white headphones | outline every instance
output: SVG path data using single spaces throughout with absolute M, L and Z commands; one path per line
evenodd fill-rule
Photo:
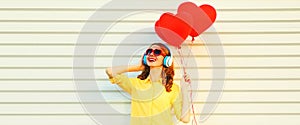
M 172 64 L 173 60 L 172 53 L 168 46 L 164 44 L 162 44 L 169 52 L 170 55 L 165 56 L 163 62 L 163 66 L 166 67 L 170 67 Z M 143 59 L 143 64 L 147 65 L 148 67 L 147 62 L 147 56 L 148 55 L 144 54 Z

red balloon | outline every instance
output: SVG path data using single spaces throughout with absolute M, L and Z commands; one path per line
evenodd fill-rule
M 192 17 L 192 21 L 190 20 L 185 20 L 192 29 L 192 30 L 189 35 L 193 37 L 195 37 L 197 36 L 209 28 L 214 22 L 216 18 L 216 11 L 212 6 L 205 4 L 198 7 L 197 5 L 191 2 L 185 2 L 180 5 L 177 11 L 177 13 L 189 13 Z
M 171 13 L 164 13 L 160 18 L 155 24 L 155 31 L 160 38 L 171 45 L 178 47 L 183 43 L 189 34 L 190 34 L 191 30 L 190 26 L 184 21 L 183 21 L 181 16 L 175 15 Z
M 215 9 L 211 6 L 207 4 L 203 4 L 205 5 L 201 5 L 199 8 L 203 10 L 207 15 L 211 21 L 211 22 L 215 22 L 216 16 L 217 14 Z

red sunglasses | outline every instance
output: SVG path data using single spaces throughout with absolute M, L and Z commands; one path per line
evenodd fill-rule
M 160 55 L 165 56 L 165 54 L 161 51 L 163 50 L 155 49 L 147 49 L 145 54 L 147 55 L 151 55 L 149 54 L 154 53 L 155 56 L 159 56 Z

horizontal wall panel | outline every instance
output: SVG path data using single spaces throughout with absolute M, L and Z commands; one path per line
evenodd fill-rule
M 78 91 L 76 83 L 70 80 L 71 81 L 0 81 L 0 92 L 3 91 L 26 91 L 24 92 L 39 91 Z M 286 91 L 300 90 L 300 84 L 298 84 L 300 80 L 299 81 L 293 80 L 295 81 L 275 81 L 277 80 L 262 81 L 258 80 L 254 81 L 248 81 L 244 80 L 234 81 L 226 80 L 224 84 L 224 86 L 223 90 L 225 91 L 227 90 L 246 91 L 250 90 L 257 91 L 270 90 L 268 91 L 277 90 L 288 90 Z M 93 91 L 110 90 L 118 90 L 117 86 L 113 85 L 107 80 L 100 80 L 102 81 L 97 81 L 98 88 L 88 89 L 84 89 L 87 90 Z M 192 83 L 193 89 L 197 89 L 201 91 L 205 90 L 209 90 L 211 87 L 211 85 L 218 85 L 218 83 L 212 83 L 211 81 L 207 81 L 199 80 L 200 81 L 193 80 Z M 173 81 L 178 84 L 181 82 L 178 80 Z
M 206 125 L 210 125 L 229 124 L 235 124 L 244 125 L 263 124 L 281 125 L 287 123 L 288 120 L 289 124 L 290 125 L 297 125 L 300 123 L 298 119 L 300 117 L 298 116 L 285 116 L 281 115 L 277 116 L 256 115 L 235 115 L 231 116 L 211 116 L 204 122 L 203 123 L 201 122 L 199 123 Z M 178 125 L 184 125 L 184 123 L 182 123 Z
M 15 69 L 11 69 L 9 70 L 1 70 L 0 73 L 1 74 L 0 79 L 46 79 L 72 79 L 73 77 L 73 70 L 67 69 L 66 69 L 56 70 L 58 69 L 30 70 L 26 69 L 22 70 Z M 262 79 L 267 78 L 265 79 L 275 78 L 273 79 L 280 78 L 286 78 L 284 79 L 292 78 L 290 79 L 297 78 L 300 74 L 300 69 L 271 69 L 267 70 L 263 69 L 227 69 L 226 72 L 226 77 L 224 78 L 250 78 L 256 79 L 254 78 Z M 192 80 L 193 79 L 206 79 L 213 78 L 218 79 L 222 76 L 211 77 L 213 76 L 211 75 L 213 70 L 207 69 L 198 70 L 198 69 L 194 70 L 190 69 L 189 72 L 196 73 L 198 72 L 199 77 L 197 74 L 190 74 Z M 105 70 L 101 69 L 97 70 L 94 70 L 95 75 L 96 75 L 95 79 L 106 79 L 107 75 L 105 74 Z M 76 78 L 74 79 L 92 79 L 93 77 L 94 76 L 85 75 L 84 77 Z M 181 76 L 181 71 L 177 70 L 175 72 L 175 78 L 180 78 Z M 85 69 L 79 69 L 74 72 L 88 72 L 91 70 Z
M 11 1 L 3 1 L 1 5 L 1 8 L 28 8 L 32 7 L 37 8 L 47 8 L 51 7 L 62 8 L 66 8 L 81 7 L 79 8 L 86 7 L 97 7 L 101 6 L 106 3 L 110 1 L 108 0 L 91 0 L 88 2 L 79 1 L 65 0 L 54 0 L 48 1 L 38 2 L 34 0 L 23 1 L 13 0 Z
M 22 22 L 21 20 L 17 22 L 12 21 L 14 20 L 9 20 L 8 22 L 4 22 L 0 23 L 0 28 L 1 26 L 0 32 L 10 32 L 17 31 L 15 32 L 30 31 L 38 32 L 49 31 L 62 32 L 73 31 L 78 32 L 82 30 L 82 28 L 85 24 L 85 22 L 73 23 L 72 23 L 71 19 L 68 23 L 68 21 L 62 22 L 55 22 L 55 20 L 52 22 L 40 23 L 37 21 L 32 22 L 28 23 L 30 21 L 26 21 Z M 241 23 L 236 22 L 230 23 L 226 23 L 218 22 L 213 25 L 215 29 L 219 32 L 232 32 L 236 31 L 245 32 L 256 32 L 267 31 L 265 32 L 277 30 L 278 31 L 286 32 L 291 31 L 299 31 L 299 28 L 300 20 L 297 22 L 282 22 L 260 23 L 253 22 Z M 106 31 L 107 32 L 135 32 L 139 30 L 145 28 L 149 28 L 143 32 L 153 32 L 154 30 L 155 21 L 153 20 L 154 21 L 144 22 L 134 22 L 134 21 L 131 23 L 127 22 L 123 22 L 121 21 L 114 25 L 113 25 L 111 29 Z M 103 27 L 109 25 L 114 22 L 103 22 L 99 21 L 97 24 L 98 27 Z M 98 28 L 92 28 L 94 29 L 89 29 L 85 31 L 87 32 L 101 32 L 102 30 Z
M 14 93 L 8 92 L 2 92 L 0 96 L 0 103 L 5 102 L 81 102 L 77 97 L 77 93 L 75 92 L 33 92 L 29 93 L 15 92 Z M 222 98 L 217 102 L 229 102 L 227 101 L 234 102 L 255 102 L 259 101 L 260 102 L 265 101 L 263 102 L 274 101 L 280 101 L 284 102 L 289 101 L 299 101 L 300 97 L 298 92 L 228 92 L 222 94 Z M 91 97 L 85 101 L 92 102 L 100 101 L 102 100 L 96 99 L 95 94 L 103 94 L 103 97 L 106 99 L 101 102 L 105 101 L 120 102 L 129 101 L 127 97 L 121 93 L 105 92 L 82 92 L 80 96 Z M 192 94 L 196 96 L 193 101 L 196 102 L 205 102 L 208 94 L 208 92 L 198 92 L 196 93 Z
M 281 115 L 277 116 L 267 116 L 263 115 L 263 116 L 259 115 L 255 116 L 251 115 L 232 115 L 228 116 L 220 115 L 214 116 L 214 115 L 209 117 L 209 119 L 204 122 L 200 123 L 204 125 L 208 125 L 229 124 L 240 124 L 244 125 L 263 124 L 268 124 L 272 123 L 272 125 L 280 125 L 285 124 L 288 120 L 291 124 L 288 125 L 298 125 L 299 123 L 299 116 L 288 116 L 290 115 L 284 116 Z M 4 123 L 15 125 L 24 124 L 24 120 L 26 123 L 33 124 L 46 124 L 44 123 L 59 125 L 80 125 L 84 124 L 93 125 L 98 125 L 88 116 L 71 116 L 73 115 L 67 116 L 69 115 L 61 116 L 27 116 L 21 115 L 23 116 L 0 116 L 0 122 L 6 122 Z M 122 122 L 125 123 L 124 119 L 128 118 L 128 116 L 110 116 L 107 118 L 112 119 L 118 119 Z M 180 123 L 177 125 L 185 125 L 184 123 Z
M 224 46 L 222 47 L 224 51 L 224 55 L 260 55 L 282 55 L 286 54 L 287 55 L 293 55 L 300 54 L 299 46 L 292 46 L 286 45 L 284 46 Z M 73 46 L 18 46 L 0 46 L 0 51 L 1 55 L 73 55 L 75 47 Z M 118 52 L 119 51 L 129 50 L 133 48 L 134 47 L 127 45 L 129 46 L 100 46 L 96 54 L 98 56 L 111 56 L 118 55 L 131 56 L 141 54 L 149 47 L 147 46 L 137 46 L 134 48 L 139 48 L 138 53 L 131 53 L 135 51 L 130 52 L 130 51 L 122 53 Z M 188 47 L 192 49 L 192 53 L 189 55 L 196 55 L 194 56 L 203 55 L 209 55 L 207 51 L 207 47 L 208 48 L 216 50 L 220 48 L 220 46 L 207 46 L 203 45 L 205 46 L 196 46 Z M 81 49 L 89 50 L 93 46 L 82 46 Z M 190 50 L 190 49 L 186 50 L 186 52 L 183 48 L 183 55 L 188 55 Z M 173 50 L 173 55 L 178 56 L 178 52 L 174 49 Z M 87 55 L 84 53 L 78 53 L 81 55 Z M 209 54 L 212 55 L 217 55 L 215 54 Z M 222 54 L 221 52 L 219 55 Z
M 77 96 L 76 94 L 72 93 L 43 93 L 45 94 L 39 93 L 5 93 L 1 93 L 0 98 L 1 98 L 1 102 L 71 102 L 78 101 Z
M 37 116 L 39 115 L 33 116 L 26 116 L 22 115 L 24 116 L 0 116 L 0 122 L 12 125 L 18 125 L 26 123 L 27 124 L 47 124 L 64 125 L 87 125 L 85 124 L 92 125 L 98 125 L 88 116 Z M 119 118 L 121 121 L 120 117 L 116 116 L 115 118 Z M 123 117 L 124 119 L 124 116 Z
M 47 114 L 85 114 L 87 113 L 80 104 L 42 104 L 44 105 L 36 104 L 27 104 L 23 106 L 19 104 L 0 104 L 1 114 L 38 114 L 42 113 Z M 242 104 L 219 104 L 216 109 L 215 113 L 266 113 L 275 113 L 273 114 L 280 113 L 298 113 L 300 109 L 296 104 Z M 129 114 L 130 112 L 130 105 L 129 103 L 126 103 L 122 104 L 108 104 L 111 106 L 121 114 Z M 196 114 L 201 114 L 201 112 L 204 106 L 204 104 L 194 104 Z M 99 111 L 91 112 L 89 113 L 98 114 L 107 114 L 111 112 Z M 99 106 L 100 109 L 102 105 L 104 106 L 105 104 L 87 104 L 84 106 Z
M 36 67 L 46 67 L 44 68 L 40 68 L 43 69 L 51 69 L 51 67 L 59 67 L 55 69 L 60 69 L 60 67 L 62 67 L 61 69 L 72 69 L 73 65 L 74 57 L 50 57 L 52 58 L 46 57 L 0 57 L 1 61 L 0 65 L 2 69 L 14 69 L 13 67 L 18 67 L 16 68 L 15 69 L 23 69 L 22 67 Z M 300 58 L 292 58 L 283 56 L 281 57 L 226 57 L 225 59 L 226 65 L 225 65 L 229 70 L 231 66 L 232 67 L 261 67 L 262 69 L 265 67 L 286 67 L 290 66 L 293 67 L 297 67 L 299 66 Z M 83 64 L 77 66 L 80 67 L 86 67 L 86 69 L 102 69 L 110 66 L 117 60 L 125 60 L 129 58 L 127 57 L 108 57 L 104 58 L 95 58 L 94 61 L 95 59 L 94 65 L 90 66 L 86 64 Z M 211 66 L 211 59 L 213 58 L 205 57 L 198 57 L 200 58 L 196 58 L 197 66 L 200 70 L 201 68 L 199 67 L 206 67 L 211 68 L 216 67 L 220 67 L 220 65 Z M 122 65 L 127 65 L 129 62 L 123 63 L 125 64 L 119 64 Z M 214 59 L 218 59 L 222 57 L 213 57 Z M 191 67 L 191 66 L 195 67 L 195 65 L 188 64 L 190 65 L 187 65 Z M 133 59 L 138 60 L 139 58 L 140 57 L 136 57 Z M 130 63 L 134 64 L 136 62 L 130 62 Z M 80 58 L 83 59 L 87 59 L 85 58 Z M 68 68 L 63 68 L 63 67 L 67 67 Z M 31 68 L 26 68 L 29 69 Z
M 14 1 L 7 1 L 3 2 L 2 6 L 6 8 L 58 8 L 96 8 L 100 7 L 106 3 L 110 1 L 106 0 L 93 0 L 88 2 L 78 1 L 66 0 L 60 1 L 62 0 L 56 0 L 41 2 L 37 2 L 33 0 L 27 1 L 23 1 L 21 2 L 17 0 L 12 0 Z M 297 8 L 299 3 L 300 2 L 296 0 L 280 1 L 273 2 L 271 1 L 264 1 L 256 0 L 248 1 L 238 2 L 235 0 L 220 1 L 208 0 L 201 1 L 197 0 L 193 0 L 193 2 L 195 2 L 198 4 L 204 4 L 206 3 L 211 4 L 221 9 L 225 8 L 228 9 L 235 9 L 235 8 L 239 9 L 244 8 L 244 9 L 253 8 L 261 8 L 266 9 L 271 8 Z M 124 6 L 119 5 L 115 8 L 117 9 L 131 9 L 130 7 Z M 149 6 L 134 6 L 132 7 L 141 8 L 143 9 Z M 154 8 L 157 8 L 162 9 L 158 6 L 154 6 Z M 133 5 L 135 4 L 130 4 Z
M 40 10 L 32 11 L 26 11 L 22 10 L 16 11 L 11 11 L 7 10 L 3 11 L 0 10 L 0 20 L 42 20 L 40 19 L 47 20 L 55 19 L 64 20 L 88 20 L 95 11 L 93 7 L 91 11 L 61 11 L 54 8 L 53 11 L 38 11 Z M 294 20 L 298 20 L 300 15 L 298 10 L 293 10 L 293 9 L 286 11 L 280 11 L 280 7 L 278 11 L 269 10 L 271 11 L 256 11 L 257 7 L 252 7 L 252 11 L 217 11 L 218 17 L 217 15 L 217 20 L 280 20 L 285 19 Z M 157 10 L 147 11 L 146 8 L 141 8 L 144 10 L 133 10 L 125 11 L 121 9 L 115 11 L 99 10 L 100 14 L 109 15 L 122 15 L 122 18 L 120 17 L 123 20 L 127 19 L 128 20 L 155 20 L 159 19 L 160 15 L 165 12 L 170 12 L 175 13 L 174 10 L 164 10 L 166 11 Z M 94 20 L 108 20 L 112 21 L 117 20 L 112 16 L 107 16 L 104 18 L 102 17 L 94 18 Z M 8 13 L 11 15 L 4 15 Z
M 298 34 L 265 34 L 261 33 L 263 34 L 246 34 L 248 35 L 242 34 L 219 34 L 220 41 L 205 41 L 205 43 L 213 43 L 217 44 L 222 43 L 230 43 L 249 44 L 278 43 L 284 44 L 287 43 L 299 43 L 298 39 L 300 39 L 300 35 Z M 32 43 L 43 44 L 69 44 L 73 45 L 77 43 L 78 37 L 79 34 L 42 34 L 44 35 L 38 34 L 0 34 L 0 42 L 3 43 L 15 43 L 28 44 Z M 123 43 L 121 44 L 136 43 L 141 43 L 140 39 L 144 39 L 148 42 L 142 43 L 144 44 L 148 43 L 157 37 L 155 34 L 141 34 L 135 35 L 136 39 L 137 40 L 129 41 L 122 41 L 130 34 L 121 34 L 119 35 L 113 34 L 102 35 L 103 39 L 100 41 L 82 41 L 78 44 L 116 44 Z M 91 34 L 87 34 L 83 36 L 90 37 L 97 35 L 96 36 L 100 37 L 102 34 L 97 34 L 93 35 Z M 216 36 L 214 35 L 205 35 L 208 36 Z

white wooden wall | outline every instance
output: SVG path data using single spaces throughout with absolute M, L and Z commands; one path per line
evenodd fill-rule
M 73 52 L 78 37 L 78 33 L 88 19 L 95 11 L 109 1 L 105 0 L 22 0 L 11 0 L 7 1 L 1 0 L 0 9 L 0 124 L 7 125 L 96 125 L 84 110 L 76 96 L 77 91 L 72 80 Z M 224 92 L 217 108 L 212 116 L 202 124 L 211 125 L 300 125 L 300 10 L 300 0 L 294 0 L 206 0 L 196 0 L 197 5 L 207 3 L 217 8 L 218 17 L 214 26 L 219 33 L 223 45 L 226 62 L 226 76 Z M 111 56 L 118 45 L 116 39 L 121 34 L 111 34 L 103 43 L 103 53 L 95 61 L 95 70 L 99 84 L 107 85 L 109 89 L 117 89 L 105 80 L 104 68 L 111 64 Z M 208 57 L 198 57 L 199 61 L 200 82 L 202 83 L 198 90 L 199 97 L 197 101 L 196 107 L 201 108 L 209 89 L 210 80 L 201 80 L 201 78 L 207 79 L 211 78 L 210 74 L 212 69 Z M 128 21 L 121 22 L 110 31 L 128 33 L 134 31 L 131 27 L 135 26 L 136 28 L 153 25 L 159 14 L 150 14 L 146 15 L 138 15 Z M 207 55 L 205 47 L 198 44 L 193 51 L 199 55 Z M 121 110 L 128 113 L 129 104 L 121 100 L 122 103 L 118 104 Z M 108 13 L 115 13 L 123 10 L 104 10 Z M 97 23 L 109 23 L 104 17 Z M 93 91 L 97 89 L 84 91 L 87 92 Z M 120 0 L 121 3 L 127 0 Z M 141 47 L 146 46 L 141 43 Z

